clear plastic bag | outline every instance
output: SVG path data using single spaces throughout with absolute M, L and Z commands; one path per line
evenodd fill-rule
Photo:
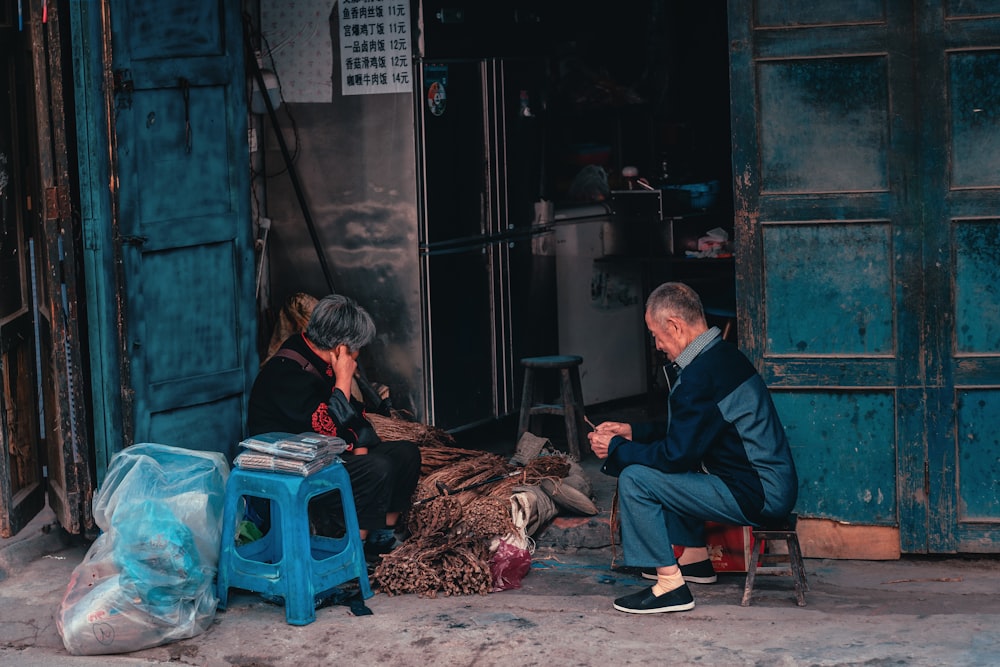
M 222 453 L 197 451 L 152 443 L 133 445 L 115 455 L 92 504 L 95 521 L 102 531 L 73 573 L 56 618 L 57 629 L 68 652 L 75 655 L 117 654 L 139 650 L 200 634 L 212 623 L 218 602 L 214 587 L 220 543 L 225 484 L 230 469 Z

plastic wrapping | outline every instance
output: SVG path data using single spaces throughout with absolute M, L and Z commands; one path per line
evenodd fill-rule
M 494 537 L 490 544 L 491 557 L 489 562 L 493 592 L 520 588 L 522 579 L 530 571 L 534 544 L 526 530 L 529 519 L 529 512 L 525 502 L 525 493 L 516 493 L 511 496 L 511 519 L 515 530 L 506 535 Z M 519 489 L 535 489 L 541 497 L 546 495 L 536 487 L 515 487 Z
M 495 550 L 492 555 L 490 561 L 491 576 L 493 586 L 492 591 L 496 592 L 520 588 L 523 577 L 530 571 L 532 558 L 529 550 L 505 539 L 500 539 Z
M 218 562 L 228 465 L 222 453 L 196 451 L 152 443 L 135 444 L 115 455 L 93 502 L 94 519 L 102 532 L 73 572 L 55 621 L 66 650 L 75 655 L 115 654 L 140 650 L 200 634 L 213 622 L 218 601 L 213 588 Z

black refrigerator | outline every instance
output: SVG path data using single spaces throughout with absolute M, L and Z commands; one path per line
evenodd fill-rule
M 459 431 L 518 411 L 523 374 L 521 357 L 555 353 L 558 347 L 555 293 L 554 237 L 544 204 L 544 129 L 547 77 L 543 60 L 506 58 L 419 59 L 416 68 L 420 81 L 416 102 L 420 271 L 424 345 L 425 402 L 429 422 L 440 428 Z

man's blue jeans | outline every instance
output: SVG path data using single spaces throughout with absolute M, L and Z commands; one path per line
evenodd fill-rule
M 625 565 L 636 567 L 663 567 L 677 564 L 672 545 L 699 547 L 706 546 L 704 524 L 708 521 L 738 525 L 751 525 L 732 494 L 720 478 L 713 475 L 700 473 L 667 473 L 641 465 L 630 465 L 619 475 L 618 486 L 619 516 Z

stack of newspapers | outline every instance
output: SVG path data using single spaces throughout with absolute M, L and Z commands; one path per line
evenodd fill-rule
M 346 450 L 346 442 L 340 437 L 324 435 L 310 432 L 297 434 L 281 432 L 271 432 L 253 436 L 239 443 L 244 450 L 235 459 L 236 466 L 243 469 L 282 472 L 303 476 L 307 476 L 336 460 L 339 454 Z

